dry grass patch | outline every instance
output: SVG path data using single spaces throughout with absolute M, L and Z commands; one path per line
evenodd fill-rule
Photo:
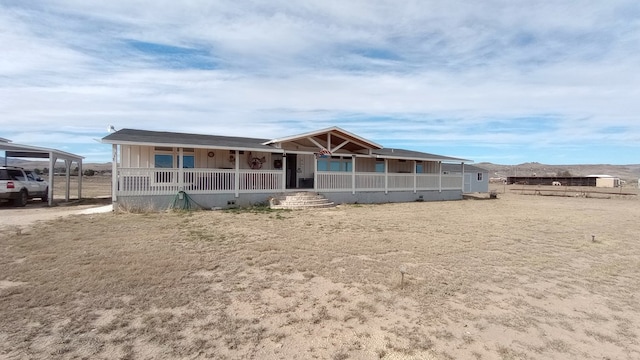
M 640 327 L 640 262 L 640 245 L 637 234 L 640 207 L 635 199 L 556 198 L 503 194 L 499 200 L 346 206 L 318 211 L 268 211 L 255 208 L 248 211 L 102 214 L 70 217 L 54 223 L 42 223 L 17 237 L 14 229 L 1 230 L 0 241 L 0 358 L 171 359 L 175 358 L 258 359 L 448 359 L 452 358 L 503 359 L 591 359 L 640 357 L 640 346 L 636 329 Z

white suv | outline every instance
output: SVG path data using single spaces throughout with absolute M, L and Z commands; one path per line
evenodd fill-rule
M 26 206 L 28 199 L 39 198 L 43 201 L 46 201 L 48 197 L 48 183 L 32 171 L 26 171 L 22 168 L 9 166 L 0 166 L 0 200 L 11 200 L 15 206 Z

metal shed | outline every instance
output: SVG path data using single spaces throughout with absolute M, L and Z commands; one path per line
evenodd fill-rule
M 65 164 L 66 172 L 65 178 L 66 182 L 65 200 L 69 202 L 70 188 L 70 171 L 72 163 L 75 162 L 78 164 L 79 175 L 78 180 L 78 199 L 82 198 L 82 161 L 84 157 L 74 154 L 54 149 L 14 143 L 10 140 L 4 138 L 0 138 L 0 149 L 5 151 L 5 166 L 8 157 L 17 158 L 28 158 L 49 159 L 49 176 L 48 205 L 52 205 L 54 190 L 54 171 L 56 160 L 63 160 Z

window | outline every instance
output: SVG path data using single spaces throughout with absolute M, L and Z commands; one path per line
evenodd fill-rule
M 172 154 L 167 154 L 157 153 L 154 158 L 156 168 L 174 168 L 174 157 L 178 163 L 179 161 L 179 156 Z M 182 168 L 195 168 L 195 155 L 183 155 L 183 161 Z
M 318 171 L 328 171 L 328 161 L 323 159 L 322 160 L 318 160 L 317 165 Z
M 173 148 L 167 147 L 156 147 L 155 149 L 154 160 L 155 168 L 164 169 L 172 169 L 177 167 L 188 168 L 195 168 L 195 156 L 193 155 L 194 149 L 192 148 L 187 148 L 183 149 L 183 152 L 192 153 L 188 155 L 184 154 L 182 164 L 179 164 L 180 161 L 179 152 Z M 175 174 L 171 171 L 157 171 L 155 175 L 155 181 L 159 183 L 169 183 L 175 181 Z M 185 174 L 185 179 L 187 178 L 187 174 Z
M 158 168 L 173 168 L 173 155 L 171 154 L 155 154 L 155 167 Z
M 422 163 L 417 163 L 416 166 L 416 173 L 423 173 L 424 171 L 424 167 Z
M 183 168 L 194 168 L 195 166 L 195 157 L 192 155 L 183 155 Z
M 9 176 L 12 180 L 21 181 L 25 181 L 25 178 L 21 170 L 10 169 L 8 170 Z
M 330 158 L 326 158 L 318 159 L 317 164 L 318 171 L 348 172 L 352 172 L 352 159 L 347 157 L 341 158 L 337 156 L 334 156 Z
M 478 174 L 477 172 L 477 179 L 478 181 L 482 181 L 483 179 L 483 175 L 480 171 Z
M 383 159 L 376 159 L 375 170 L 375 172 L 385 172 L 385 163 Z

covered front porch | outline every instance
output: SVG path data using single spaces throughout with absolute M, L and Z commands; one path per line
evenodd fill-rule
M 463 177 L 459 175 L 415 173 L 346 172 L 316 171 L 313 175 L 311 186 L 303 186 L 293 187 L 287 186 L 287 170 L 216 169 L 152 168 L 118 168 L 117 173 L 116 196 L 172 195 L 182 191 L 192 194 L 232 194 L 237 197 L 244 193 L 276 193 L 306 189 L 321 192 L 349 192 L 353 194 L 365 191 L 369 192 L 374 191 L 387 193 L 393 191 L 428 191 L 461 190 Z

